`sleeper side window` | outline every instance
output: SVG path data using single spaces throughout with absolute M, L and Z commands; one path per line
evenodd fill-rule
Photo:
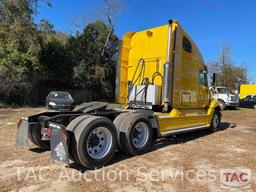
M 188 52 L 191 53 L 192 51 L 192 45 L 188 38 L 184 36 L 183 39 L 183 49 Z

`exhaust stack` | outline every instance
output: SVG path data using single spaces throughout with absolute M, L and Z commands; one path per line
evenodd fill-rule
M 166 62 L 164 66 L 164 71 L 163 94 L 163 98 L 164 106 L 163 111 L 166 112 L 168 111 L 171 100 L 171 76 L 170 71 L 171 73 L 170 66 L 170 58 L 171 40 L 172 22 L 172 20 L 169 20 L 168 34 L 168 38 L 167 55 Z

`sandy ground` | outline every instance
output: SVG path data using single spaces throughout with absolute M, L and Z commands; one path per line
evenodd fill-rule
M 252 179 L 250 188 L 244 189 L 228 189 L 228 191 L 256 191 L 256 110 L 250 109 L 227 110 L 223 112 L 223 119 L 220 131 L 210 134 L 206 131 L 203 131 L 181 135 L 175 138 L 163 139 L 159 140 L 154 146 L 151 152 L 137 157 L 133 157 L 117 152 L 116 156 L 111 164 L 103 168 L 96 170 L 88 170 L 73 163 L 70 168 L 66 168 L 62 165 L 52 162 L 50 158 L 50 152 L 43 151 L 33 145 L 28 149 L 22 149 L 15 145 L 16 124 L 20 116 L 27 116 L 43 110 L 42 108 L 22 108 L 18 109 L 0 109 L 0 142 L 1 146 L 0 151 L 0 191 L 70 191 L 74 190 L 79 191 L 122 191 L 126 192 L 147 191 L 213 191 L 227 191 L 220 186 L 220 169 L 251 169 L 252 175 Z

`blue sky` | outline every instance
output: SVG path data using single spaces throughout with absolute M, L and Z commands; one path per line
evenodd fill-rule
M 236 63 L 245 65 L 248 69 L 250 81 L 256 83 L 256 0 L 189 0 L 124 0 L 124 9 L 120 15 L 114 21 L 116 33 L 121 39 L 125 32 L 132 31 L 137 31 L 165 24 L 171 19 L 177 18 L 184 29 L 188 32 L 200 49 L 206 63 L 216 59 L 222 44 L 230 46 L 233 58 Z M 81 18 L 85 18 L 89 21 L 98 16 L 96 13 L 96 4 L 101 0 L 52 0 L 52 9 L 44 5 L 40 5 L 39 10 L 40 14 L 36 16 L 36 22 L 42 18 L 47 18 L 55 27 L 55 29 L 70 34 L 75 34 L 76 28 L 72 21 Z

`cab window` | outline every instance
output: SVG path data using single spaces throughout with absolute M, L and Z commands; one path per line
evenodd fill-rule
M 229 93 L 228 92 L 227 88 L 217 88 L 218 93 L 223 94 Z
M 199 81 L 200 85 L 207 86 L 207 72 L 205 71 L 200 71 L 199 76 Z

